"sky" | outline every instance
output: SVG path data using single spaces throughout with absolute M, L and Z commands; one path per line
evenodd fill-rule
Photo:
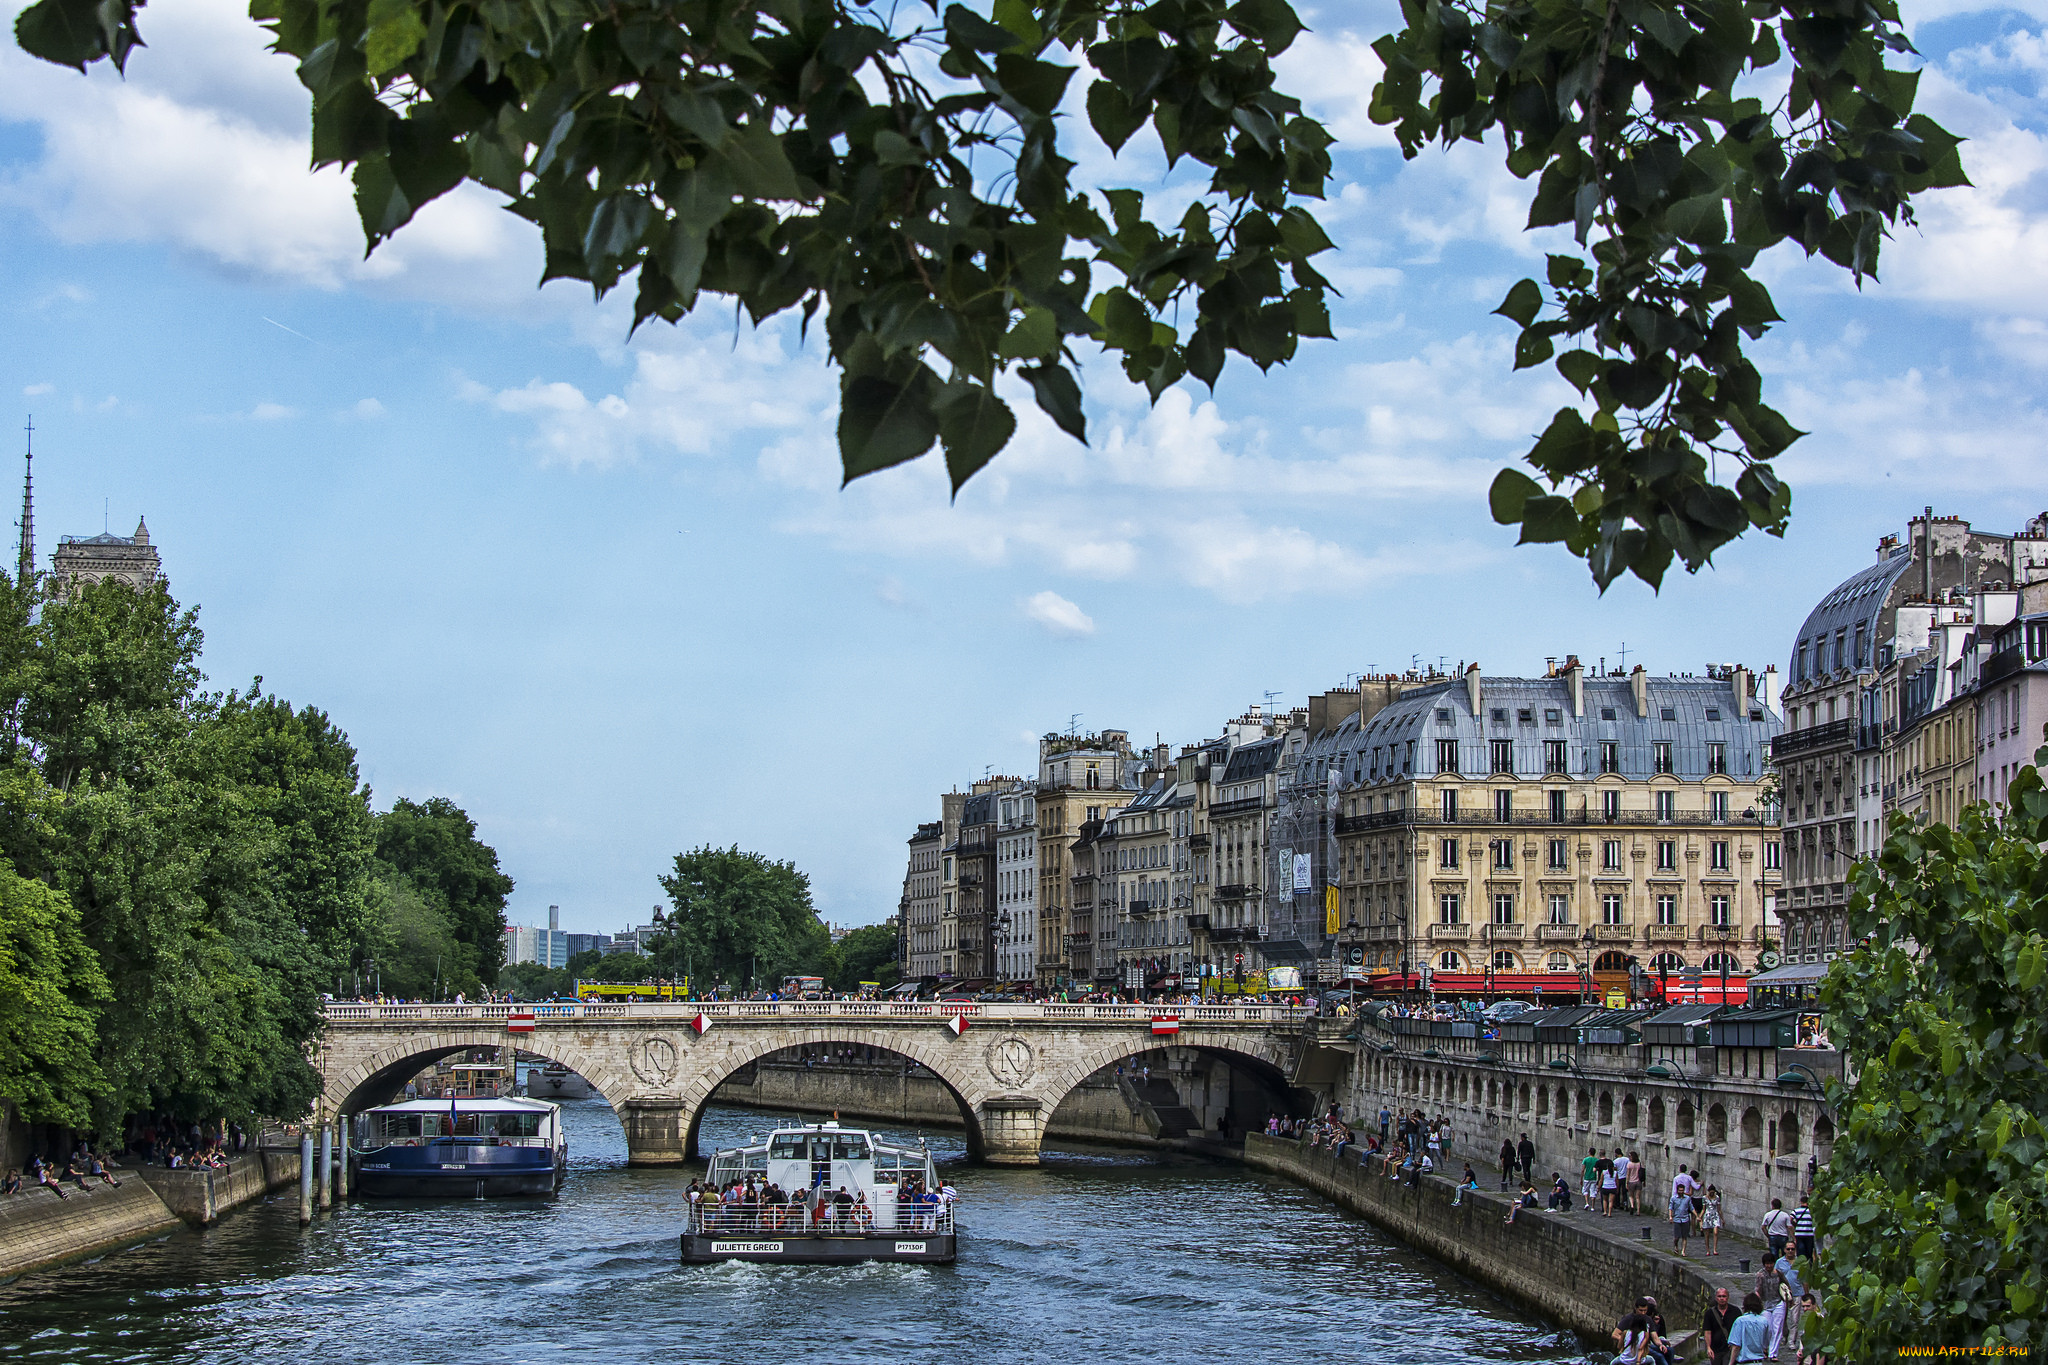
M 1392 3 L 1301 5 L 1311 28 L 1281 62 L 1282 84 L 1339 136 L 1326 223 L 1336 334 L 1265 377 L 1238 359 L 1212 393 L 1190 380 L 1152 405 L 1108 363 L 1085 368 L 1091 445 L 1074 444 L 1021 401 L 1018 439 L 953 502 L 936 455 L 839 489 L 832 373 L 787 319 L 753 330 L 720 308 L 628 338 L 630 288 L 600 302 L 564 281 L 539 288 L 538 234 L 472 187 L 442 199 L 367 260 L 343 176 L 306 170 L 306 92 L 234 0 L 152 4 L 125 81 L 101 66 L 86 78 L 0 46 L 0 417 L 35 425 L 38 547 L 148 519 L 175 597 L 199 608 L 211 684 L 263 688 L 327 711 L 352 737 L 376 804 L 446 795 L 468 811 L 515 881 L 510 921 L 609 932 L 645 920 L 675 854 L 709 843 L 794 861 L 830 922 L 875 923 L 896 910 L 908 837 L 950 787 L 1035 769 L 1036 735 L 1074 725 L 1192 743 L 1268 694 L 1286 706 L 1365 671 L 1477 660 L 1491 674 L 1530 674 L 1567 652 L 1666 672 L 1783 661 L 1808 609 L 1924 504 L 2005 531 L 2048 507 L 2041 380 L 2048 369 L 2048 0 L 2018 10 L 1910 0 L 1902 6 L 1925 70 L 1919 107 L 1961 135 L 1974 187 L 1931 195 L 1866 289 L 1783 248 L 1762 267 L 1787 321 L 1756 350 L 1770 400 L 1809 434 L 1779 464 L 1795 495 L 1788 538 L 1749 537 L 1655 595 L 1632 579 L 1598 595 L 1580 563 L 1491 523 L 1484 492 L 1570 392 L 1550 370 L 1508 373 L 1514 326 L 1489 312 L 1555 241 L 1521 231 L 1529 190 L 1478 145 L 1405 161 L 1365 115 Z M 1142 133 L 1116 161 L 1097 148 L 1079 158 L 1091 184 L 1156 186 L 1161 161 Z

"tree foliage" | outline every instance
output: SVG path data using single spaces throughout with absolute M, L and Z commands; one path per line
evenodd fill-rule
M 708 296 L 731 300 L 757 322 L 790 309 L 820 323 L 841 379 L 838 443 L 848 481 L 942 447 L 955 491 L 1009 442 L 1017 422 L 996 381 L 1012 373 L 1057 426 L 1085 440 L 1077 344 L 1103 347 L 1155 398 L 1187 375 L 1213 387 L 1232 352 L 1264 369 L 1292 358 L 1302 337 L 1328 337 L 1328 284 L 1312 262 L 1332 245 L 1310 209 L 1331 175 L 1330 134 L 1276 85 L 1273 64 L 1303 27 L 1288 0 L 997 0 L 978 6 L 826 0 L 251 0 L 312 96 L 312 161 L 353 166 L 356 204 L 372 249 L 435 197 L 474 180 L 542 229 L 546 278 L 582 279 L 601 294 L 632 277 L 635 321 L 680 319 Z M 1871 276 L 1881 239 L 1922 189 L 1964 183 L 1954 138 L 1912 110 L 1917 75 L 1884 65 L 1908 48 L 1889 0 L 1403 0 L 1404 29 L 1376 45 L 1387 67 L 1372 107 L 1413 157 L 1429 142 L 1504 134 L 1509 168 L 1536 181 L 1529 225 L 1574 224 L 1583 253 L 1552 258 L 1547 287 L 1524 280 L 1498 310 L 1522 327 L 1516 368 L 1552 360 L 1591 407 L 1562 409 L 1526 457 L 1549 487 L 1507 470 L 1492 490 L 1495 518 L 1585 558 L 1602 589 L 1626 571 L 1658 585 L 1674 553 L 1691 570 L 1748 527 L 1783 532 L 1790 496 L 1770 464 L 1799 434 L 1769 406 L 1743 347 L 1778 317 L 1751 264 L 1786 239 Z M 76 67 L 131 56 L 140 0 L 37 0 L 17 21 L 17 41 L 34 55 Z M 1113 153 L 1148 128 L 1179 179 L 1157 191 L 1076 186 L 1070 104 Z
M 1816 1191 L 1815 1205 L 1829 1238 L 1822 1253 L 1825 1311 L 1815 1328 L 1832 1359 L 1891 1360 L 1906 1346 L 2042 1348 L 2048 1236 L 2048 908 L 2048 796 L 2037 768 L 2048 763 L 2046 747 L 2013 782 L 2006 807 L 1968 806 L 1954 828 L 1897 822 L 1879 857 L 1858 867 L 1849 930 L 1863 945 L 1839 960 L 1822 985 L 1832 1035 L 1857 1068 L 1851 1086 L 1830 1085 L 1841 1129 Z
M 885 925 L 868 925 L 853 929 L 831 946 L 826 974 L 828 983 L 834 990 L 850 992 L 857 990 L 863 981 L 873 981 L 884 987 L 894 984 L 901 974 L 896 962 L 897 937 L 895 930 Z
M 657 977 L 687 975 L 704 986 L 773 987 L 783 974 L 821 974 L 830 945 L 829 934 L 812 905 L 808 878 L 791 863 L 772 861 L 757 853 L 706 847 L 676 856 L 672 873 L 658 878 L 671 903 L 665 931 L 650 945 L 653 955 L 650 974 Z
M 437 970 L 421 945 L 405 971 L 410 982 L 425 963 L 427 981 L 408 994 L 426 995 L 437 973 L 446 994 L 476 991 L 483 983 L 496 981 L 503 963 L 506 902 L 516 883 L 500 869 L 495 850 L 477 838 L 475 824 L 460 807 L 442 796 L 418 803 L 402 798 L 376 820 L 376 855 L 387 880 L 404 883 L 427 909 L 438 912 L 446 928 L 432 929 L 394 888 L 389 905 L 410 916 L 409 941 L 424 945 L 427 938 L 445 934 L 453 949 L 436 949 Z
M 27 1121 L 83 1126 L 89 1121 L 91 1100 L 106 1090 L 106 1079 L 95 1056 L 99 1013 L 109 989 L 96 956 L 85 942 L 76 911 L 65 896 L 41 883 L 20 876 L 10 867 L 0 862 L 0 1096 L 14 1101 Z

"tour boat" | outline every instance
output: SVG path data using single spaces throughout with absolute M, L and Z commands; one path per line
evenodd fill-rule
M 692 1207 L 690 1224 L 680 1239 L 684 1263 L 739 1261 L 806 1264 L 843 1264 L 867 1261 L 952 1264 L 956 1256 L 956 1232 L 950 1200 L 943 1200 L 932 1156 L 925 1147 L 881 1142 L 868 1132 L 831 1122 L 777 1128 L 764 1141 L 717 1151 L 711 1160 L 704 1203 Z M 781 1193 L 786 1200 L 750 1199 L 735 1203 L 718 1203 L 718 1190 L 739 1181 Z
M 537 1098 L 561 1099 L 566 1098 L 589 1098 L 592 1092 L 586 1080 L 560 1062 L 549 1062 L 544 1066 L 530 1067 L 526 1074 L 526 1091 L 528 1095 Z
M 367 1110 L 359 1116 L 351 1145 L 353 1185 L 365 1197 L 459 1197 L 553 1193 L 561 1185 L 566 1167 L 566 1145 L 558 1104 L 519 1098 L 471 1099 L 454 1098 L 406 1101 Z

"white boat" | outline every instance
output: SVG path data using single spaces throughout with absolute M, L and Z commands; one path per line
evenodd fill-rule
M 704 1203 L 692 1207 L 691 1224 L 681 1236 L 681 1255 L 686 1263 L 729 1261 L 841 1264 L 865 1261 L 952 1263 L 958 1249 L 950 1190 L 944 1193 L 928 1148 L 880 1141 L 867 1131 L 829 1122 L 776 1128 L 765 1141 L 718 1151 L 711 1160 Z M 736 1202 L 719 1202 L 719 1192 L 736 1184 L 748 1193 Z
M 529 1067 L 526 1074 L 526 1094 L 537 1099 L 576 1099 L 589 1098 L 592 1093 L 590 1085 L 584 1078 L 561 1063 L 551 1061 L 542 1066 Z

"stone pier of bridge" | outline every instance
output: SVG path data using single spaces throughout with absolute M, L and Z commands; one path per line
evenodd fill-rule
M 960 1110 L 971 1156 L 996 1165 L 1036 1165 L 1046 1124 L 1065 1096 L 1089 1076 L 1128 1057 L 1163 1047 L 1193 1048 L 1228 1059 L 1284 1095 L 1292 1081 L 1302 1012 L 1277 1005 L 1173 1006 L 852 1002 L 579 1003 L 534 1006 L 333 1004 L 327 1007 L 320 1058 L 327 1111 L 347 1115 L 390 1100 L 426 1065 L 466 1049 L 511 1046 L 568 1066 L 611 1103 L 624 1129 L 631 1165 L 672 1165 L 697 1160 L 700 1118 L 720 1083 L 750 1064 L 799 1045 L 871 1047 L 912 1060 L 945 1085 Z

